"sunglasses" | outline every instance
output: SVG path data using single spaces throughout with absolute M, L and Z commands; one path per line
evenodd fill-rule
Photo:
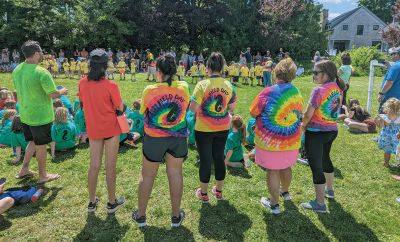
M 323 71 L 313 71 L 313 75 L 316 76 L 320 73 L 323 73 Z

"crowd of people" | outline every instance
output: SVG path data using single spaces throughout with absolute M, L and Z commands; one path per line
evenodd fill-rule
M 96 195 L 97 182 L 104 152 L 108 196 L 107 213 L 115 213 L 125 202 L 125 198 L 116 194 L 116 168 L 119 144 L 135 146 L 138 139 L 142 138 L 142 167 L 138 184 L 137 207 L 132 214 L 133 221 L 140 227 L 146 226 L 147 207 L 160 163 L 165 161 L 169 184 L 172 209 L 171 227 L 179 227 L 186 216 L 181 206 L 183 190 L 182 162 L 187 155 L 189 145 L 196 147 L 199 157 L 199 185 L 194 195 L 201 203 L 209 203 L 209 191 L 215 200 L 222 200 L 227 166 L 246 168 L 243 145 L 254 147 L 248 156 L 266 173 L 267 187 L 270 197 L 261 197 L 260 202 L 274 214 L 280 214 L 279 199 L 291 200 L 290 186 L 292 178 L 292 167 L 300 156 L 311 169 L 316 198 L 300 204 L 302 208 L 325 214 L 327 210 L 325 198 L 334 199 L 334 167 L 330 154 L 332 145 L 338 135 L 338 120 L 342 119 L 350 130 L 367 133 L 376 131 L 376 126 L 383 127 L 377 144 L 384 152 L 384 165 L 388 167 L 391 154 L 396 154 L 400 159 L 400 117 L 400 48 L 389 49 L 395 63 L 390 66 L 383 82 L 379 97 L 381 115 L 374 119 L 361 106 L 359 101 L 352 99 L 345 105 L 344 98 L 350 87 L 351 67 L 351 56 L 345 52 L 342 56 L 342 66 L 338 69 L 331 60 L 316 60 L 313 71 L 313 81 L 316 85 L 312 90 L 307 107 L 299 90 L 292 82 L 297 76 L 298 68 L 291 58 L 283 53 L 278 63 L 274 64 L 270 57 L 266 57 L 264 65 L 255 76 L 265 87 L 252 101 L 248 112 L 252 117 L 246 124 L 240 114 L 235 111 L 237 100 L 241 98 L 235 91 L 236 75 L 230 80 L 229 69 L 237 63 L 227 66 L 224 56 L 218 52 L 211 53 L 207 59 L 188 57 L 188 67 L 181 61 L 177 65 L 174 53 L 163 53 L 156 60 L 149 50 L 147 59 L 153 60 L 152 69 L 148 74 L 157 79 L 157 83 L 149 85 L 143 90 L 141 99 L 134 102 L 131 110 L 123 101 L 117 83 L 109 78 L 110 53 L 103 49 L 97 49 L 85 54 L 88 64 L 79 82 L 78 98 L 72 103 L 67 96 L 68 90 L 62 86 L 56 86 L 50 72 L 41 66 L 45 55 L 38 42 L 26 41 L 21 49 L 26 60 L 17 66 L 12 73 L 15 92 L 0 88 L 0 105 L 2 122 L 0 130 L 0 144 L 12 147 L 16 157 L 15 164 L 22 158 L 22 167 L 16 178 L 20 179 L 37 175 L 28 167 L 34 155 L 38 162 L 39 182 L 43 184 L 60 178 L 59 174 L 48 173 L 46 167 L 46 146 L 50 145 L 54 159 L 57 150 L 64 151 L 75 147 L 77 143 L 89 141 L 90 163 L 88 174 L 88 212 L 95 212 L 100 200 Z M 192 93 L 189 92 L 188 82 L 178 77 L 182 70 L 191 73 L 198 60 L 205 75 L 200 76 Z M 10 208 L 18 198 L 10 192 L 4 191 L 0 183 L 0 214 Z M 247 62 L 248 52 L 242 54 L 243 63 L 239 63 L 241 73 L 247 73 L 259 63 L 258 59 Z M 35 201 L 42 190 L 34 188 L 27 196 L 35 194 Z M 212 174 L 216 182 L 209 188 Z

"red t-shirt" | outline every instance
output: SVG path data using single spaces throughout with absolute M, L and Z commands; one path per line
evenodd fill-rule
M 83 104 L 83 108 L 87 130 L 87 134 L 90 139 L 101 139 L 108 138 L 120 135 L 121 131 L 117 119 L 116 110 L 122 103 L 121 95 L 117 84 L 113 81 L 106 79 L 98 81 L 89 81 L 86 76 L 79 81 L 79 96 L 80 100 Z

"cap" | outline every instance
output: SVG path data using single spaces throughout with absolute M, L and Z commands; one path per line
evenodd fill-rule
M 389 54 L 391 54 L 400 53 L 400 47 L 394 47 L 389 49 Z
M 107 63 L 108 61 L 108 56 L 106 52 L 104 50 L 100 49 L 94 49 L 90 54 L 90 62 L 93 63 Z

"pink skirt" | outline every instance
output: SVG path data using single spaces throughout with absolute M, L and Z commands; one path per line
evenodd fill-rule
M 299 152 L 299 150 L 287 151 L 269 151 L 261 149 L 257 147 L 256 146 L 255 153 L 255 163 L 262 167 L 271 170 L 280 170 L 288 168 L 294 165 L 294 164 L 297 160 Z

